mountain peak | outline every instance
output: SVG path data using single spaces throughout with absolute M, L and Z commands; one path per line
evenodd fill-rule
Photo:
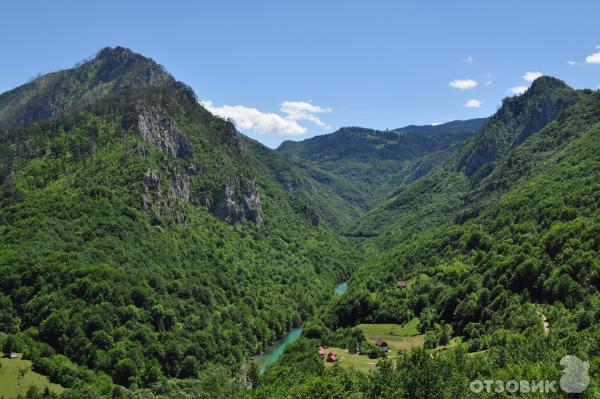
M 134 52 L 130 49 L 125 47 L 120 46 L 112 47 L 108 46 L 103 48 L 97 53 L 96 58 L 109 58 L 121 56 L 127 56 L 140 55 Z
M 120 46 L 113 47 L 106 47 L 98 51 L 95 57 L 88 62 L 93 63 L 100 63 L 110 67 L 129 66 L 136 64 L 154 68 L 165 74 L 167 74 L 166 70 L 152 59 L 135 52 L 128 48 Z M 80 66 L 84 66 L 88 63 L 86 63 Z
M 96 102 L 106 97 L 121 94 L 126 91 L 151 87 L 162 87 L 176 81 L 160 64 L 125 47 L 105 47 L 97 53 L 95 57 L 77 65 L 73 68 L 41 76 L 30 82 L 0 95 L 0 128 L 38 121 L 60 113 L 70 112 Z
M 536 93 L 541 93 L 550 90 L 570 88 L 565 82 L 561 80 L 551 76 L 543 76 L 534 80 L 528 92 L 535 94 Z
M 459 168 L 463 168 L 468 177 L 477 174 L 483 177 L 491 172 L 496 160 L 532 135 L 541 130 L 563 110 L 575 102 L 577 98 L 577 92 L 561 80 L 548 76 L 544 76 L 535 80 L 531 86 L 523 95 L 505 98 L 500 109 L 494 114 L 484 126 L 480 134 L 471 146 L 464 148 L 458 163 Z
M 112 80 L 116 80 L 122 78 L 127 81 L 126 86 L 152 86 L 161 85 L 172 78 L 164 68 L 153 60 L 124 47 L 118 46 L 116 47 L 105 47 L 98 52 L 95 58 L 77 68 L 85 69 L 92 68 L 97 68 L 98 77 L 103 81 Z

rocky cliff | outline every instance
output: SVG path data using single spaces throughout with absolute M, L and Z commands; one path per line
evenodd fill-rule
M 191 143 L 182 131 L 172 122 L 159 111 L 156 107 L 148 105 L 142 102 L 135 107 L 138 114 L 137 123 L 137 131 L 145 140 L 155 147 L 160 149 L 167 154 L 174 157 L 188 157 L 193 155 L 193 149 Z
M 254 179 L 248 183 L 232 182 L 227 183 L 217 195 L 214 201 L 208 201 L 207 205 L 216 216 L 229 223 L 245 222 L 250 221 L 259 224 L 263 222 L 260 198 L 256 188 L 256 180 Z

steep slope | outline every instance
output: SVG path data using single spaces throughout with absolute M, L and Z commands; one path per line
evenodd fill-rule
M 356 236 L 383 236 L 373 241 L 388 248 L 391 242 L 399 242 L 412 233 L 443 224 L 464 220 L 475 215 L 487 203 L 494 200 L 516 182 L 515 177 L 501 179 L 500 172 L 510 169 L 525 173 L 529 170 L 536 170 L 535 164 L 543 159 L 543 154 L 536 154 L 544 151 L 551 152 L 574 136 L 567 136 L 560 140 L 546 140 L 546 147 L 539 146 L 529 158 L 527 154 L 520 155 L 521 160 L 518 164 L 514 163 L 517 155 L 530 144 L 523 145 L 526 138 L 539 132 L 561 113 L 580 101 L 584 93 L 574 90 L 555 78 L 543 77 L 536 80 L 524 95 L 506 98 L 498 112 L 487 121 L 479 134 L 469 139 L 452 158 L 430 175 L 418 180 L 413 184 L 403 188 L 359 220 L 350 230 L 349 234 Z M 541 136 L 546 138 L 551 132 Z
M 441 333 L 440 325 L 467 340 L 472 351 L 494 348 L 503 351 L 507 341 L 499 339 L 499 334 L 531 337 L 536 341 L 542 330 L 538 305 L 543 303 L 560 339 L 547 346 L 548 358 L 557 364 L 566 346 L 578 341 L 576 353 L 585 353 L 598 334 L 599 275 L 600 187 L 600 91 L 574 91 L 552 77 L 536 80 L 528 93 L 505 101 L 504 105 L 473 140 L 439 172 L 414 183 L 378 210 L 380 219 L 372 219 L 384 233 L 364 242 L 372 257 L 352 278 L 350 296 L 329 314 L 329 324 L 335 326 L 352 324 L 362 321 L 403 322 L 417 315 L 420 319 L 420 330 L 437 338 Z M 482 148 L 489 148 L 489 136 L 498 139 L 500 131 L 505 133 L 501 147 L 493 151 L 497 157 L 484 163 L 473 174 L 462 160 L 476 159 Z M 523 342 L 517 351 L 529 354 L 514 361 L 530 365 L 538 360 L 538 356 Z M 523 138 L 524 126 L 529 126 L 532 120 L 545 122 L 543 127 Z M 397 295 L 396 281 L 400 278 L 409 280 L 409 289 L 402 295 Z M 364 302 L 366 296 L 367 304 L 362 312 L 343 308 L 349 304 Z M 555 110 L 553 117 L 548 116 L 548 108 L 535 106 L 541 103 Z M 339 316 L 355 314 L 350 320 Z M 510 119 L 504 115 L 513 110 Z
M 278 183 L 289 193 L 294 196 L 305 210 L 316 223 L 322 222 L 338 229 L 349 224 L 363 213 L 361 209 L 343 196 L 325 182 L 319 181 L 308 173 L 299 165 L 295 165 L 283 156 L 248 138 L 244 138 L 253 157 L 252 162 L 259 168 L 262 173 Z
M 514 148 L 504 160 L 500 160 L 495 170 L 463 198 L 478 201 L 483 199 L 485 206 L 467 217 L 459 211 L 459 217 L 452 220 L 458 210 L 472 205 L 459 200 L 446 210 L 451 212 L 439 223 L 433 222 L 429 228 L 414 229 L 411 236 L 403 235 L 404 226 L 396 226 L 384 235 L 391 240 L 386 242 L 380 237 L 373 239 L 373 245 L 388 248 L 381 257 L 358 273 L 379 280 L 383 275 L 390 285 L 396 276 L 409 274 L 432 273 L 443 263 L 460 258 L 460 263 L 478 263 L 480 267 L 476 274 L 489 275 L 491 271 L 485 268 L 494 265 L 493 272 L 499 272 L 498 267 L 519 269 L 517 274 L 508 273 L 516 293 L 526 287 L 537 301 L 551 301 L 553 297 L 541 283 L 533 284 L 530 279 L 543 279 L 549 276 L 557 259 L 555 252 L 564 250 L 563 246 L 574 244 L 551 237 L 562 224 L 583 223 L 593 231 L 598 225 L 598 199 L 600 164 L 597 153 L 600 134 L 600 92 L 576 92 L 580 100 L 564 110 L 544 128 Z M 545 272 L 534 271 L 523 259 L 515 258 L 513 263 L 489 258 L 492 248 L 508 250 L 529 245 L 536 247 L 541 251 L 527 254 L 538 264 L 544 264 Z M 598 285 L 590 282 L 598 277 L 576 277 L 580 273 L 597 273 L 597 266 L 585 263 L 569 270 L 575 279 L 590 292 Z M 445 192 L 457 198 L 451 191 L 444 191 L 443 186 L 455 190 L 458 185 L 451 181 L 445 181 L 439 174 L 433 194 L 422 185 L 416 182 L 422 196 L 440 197 Z M 594 235 L 580 234 L 572 231 L 579 240 L 593 240 L 581 247 L 593 252 L 599 249 Z M 412 216 L 402 216 L 400 220 L 412 220 Z M 560 228 L 560 234 L 567 233 L 568 228 Z M 488 284 L 495 284 L 490 274 Z M 526 278 L 518 273 L 531 273 Z M 424 212 L 413 204 L 417 212 Z M 497 253 L 502 257 L 511 255 Z
M 103 100 L 125 95 L 130 96 L 132 92 L 143 90 L 172 90 L 175 86 L 188 103 L 194 102 L 196 96 L 185 84 L 176 81 L 163 67 L 152 60 L 123 47 L 103 49 L 93 58 L 70 69 L 40 76 L 28 83 L 0 95 L 0 129 L 45 119 L 55 115 L 84 110 L 99 103 Z M 267 174 L 298 199 L 299 206 L 316 221 L 321 221 L 334 226 L 344 224 L 358 215 L 361 211 L 340 197 L 330 188 L 316 181 L 283 159 L 247 137 L 232 133 L 235 129 L 223 122 L 217 121 L 207 112 L 194 110 L 195 116 L 206 125 L 215 124 L 215 129 L 224 135 L 216 141 L 233 137 L 240 151 L 244 152 L 261 171 Z M 173 123 L 142 104 L 137 104 L 139 120 L 128 121 L 133 125 L 138 125 L 140 133 L 155 146 L 164 147 L 171 155 L 181 155 L 191 150 L 187 140 Z M 156 130 L 163 130 L 166 134 L 161 133 L 153 134 Z
M 383 131 L 354 127 L 343 128 L 331 134 L 319 136 L 299 142 L 285 141 L 277 150 L 318 181 L 329 186 L 344 199 L 366 211 L 401 187 L 427 174 L 445 162 L 458 148 L 459 143 L 477 132 L 487 119 L 483 118 L 466 121 L 456 121 L 434 126 L 410 126 L 390 131 Z
M 256 389 L 244 393 L 243 398 L 316 397 L 326 391 L 328 396 L 424 398 L 439 397 L 511 397 L 514 393 L 475 392 L 470 381 L 520 381 L 521 391 L 531 393 L 523 381 L 542 380 L 555 381 L 557 389 L 539 393 L 539 397 L 562 398 L 571 386 L 582 390 L 579 396 L 591 398 L 600 395 L 600 260 L 600 91 L 574 91 L 552 77 L 535 81 L 528 93 L 508 100 L 478 135 L 439 171 L 408 186 L 379 209 L 381 237 L 364 239 L 372 257 L 352 276 L 347 293 L 333 300 L 317 318 L 307 323 L 305 340 L 300 341 L 277 366 L 270 370 Z M 392 361 L 383 359 L 372 373 L 323 367 L 314 349 L 318 345 L 347 348 L 356 341 L 369 348 L 360 329 L 352 327 L 359 323 L 404 323 L 418 316 L 418 332 L 423 335 L 423 347 L 401 352 Z M 577 364 L 577 381 L 565 386 L 565 370 Z M 397 287 L 398 278 L 407 281 L 406 287 Z M 527 130 L 533 120 L 537 130 Z
M 574 103 L 578 97 L 577 93 L 560 80 L 550 77 L 543 77 L 536 80 L 524 96 L 516 96 L 505 99 L 499 111 L 491 118 L 482 134 L 472 141 L 472 145 L 464 148 L 459 157 L 457 166 L 468 176 L 472 176 L 477 173 L 485 175 L 494 168 L 494 163 L 503 157 L 533 134 L 539 131 L 557 116 L 560 112 Z
M 0 95 L 0 128 L 15 124 L 26 123 L 41 120 L 62 112 L 71 111 L 93 103 L 103 98 L 113 95 L 117 95 L 133 88 L 152 87 L 160 87 L 175 81 L 163 68 L 152 60 L 121 47 L 103 49 L 92 59 L 73 68 L 40 76 L 28 83 Z
M 0 133 L 0 272 L 4 277 L 0 281 L 0 331 L 12 334 L 2 340 L 32 359 L 37 369 L 69 389 L 70 397 L 125 397 L 136 390 L 138 397 L 181 397 L 183 391 L 212 392 L 205 382 L 217 377 L 225 387 L 247 358 L 302 321 L 332 294 L 334 284 L 347 277 L 361 257 L 344 239 L 319 222 L 318 212 L 308 203 L 313 181 L 282 158 L 236 132 L 231 124 L 210 114 L 199 105 L 193 91 L 164 74 L 159 78 L 149 71 L 162 71 L 162 67 L 128 50 L 119 48 L 102 50 L 97 57 L 71 70 L 44 77 L 2 96 L 3 127 Z

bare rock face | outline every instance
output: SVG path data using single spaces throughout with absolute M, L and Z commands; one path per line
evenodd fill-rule
M 491 162 L 497 159 L 498 155 L 498 150 L 495 142 L 493 143 L 487 143 L 478 146 L 468 160 L 465 169 L 465 173 L 467 176 L 471 176 L 475 174 L 482 166 Z
M 148 170 L 144 175 L 143 180 L 143 184 L 144 192 L 141 197 L 142 204 L 142 208 L 146 210 L 151 208 L 153 204 L 158 203 L 162 198 L 162 194 L 160 184 L 160 178 L 157 171 L 152 170 Z
M 220 191 L 214 203 L 210 204 L 210 209 L 216 216 L 225 221 L 232 224 L 239 222 L 244 223 L 251 221 L 257 224 L 262 224 L 263 220 L 259 194 L 256 189 L 256 180 L 254 179 L 246 187 L 236 182 L 230 182 Z
M 191 144 L 183 132 L 177 126 L 164 116 L 162 116 L 156 107 L 150 106 L 143 104 L 138 104 L 136 108 L 138 113 L 137 126 L 137 130 L 140 135 L 153 146 L 160 149 L 167 154 L 174 157 L 187 157 L 193 155 L 193 149 Z
M 189 176 L 177 173 L 171 177 L 171 197 L 175 198 L 184 204 L 190 202 Z
M 156 215 L 170 215 L 174 217 L 180 225 L 185 226 L 187 221 L 184 209 L 184 205 L 190 202 L 191 198 L 189 184 L 189 175 L 177 173 L 172 174 L 166 184 L 166 188 L 161 186 L 160 177 L 157 171 L 153 170 L 147 170 L 144 175 L 143 180 L 143 193 L 141 197 L 142 208 L 146 210 L 153 210 Z

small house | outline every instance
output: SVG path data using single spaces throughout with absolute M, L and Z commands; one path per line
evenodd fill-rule
M 320 358 L 321 359 L 325 359 L 326 353 L 325 349 L 321 346 L 318 349 L 318 354 Z
M 327 356 L 326 362 L 335 362 L 337 359 L 337 353 L 335 352 L 330 352 Z
M 375 345 L 382 349 L 386 352 L 389 350 L 389 347 L 386 341 L 379 339 L 378 338 L 375 342 Z
M 407 282 L 401 279 L 397 280 L 397 288 L 402 289 L 403 289 L 407 288 Z
M 17 359 L 19 357 L 17 353 L 13 352 L 12 351 L 9 355 L 9 358 L 12 359 Z

